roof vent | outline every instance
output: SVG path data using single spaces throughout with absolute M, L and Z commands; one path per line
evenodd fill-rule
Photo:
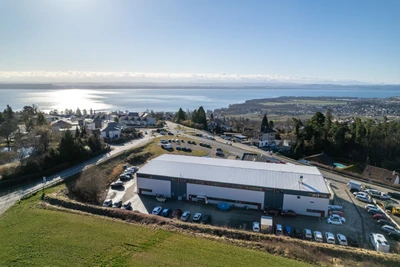
M 299 181 L 300 184 L 303 184 L 303 176 L 300 176 Z

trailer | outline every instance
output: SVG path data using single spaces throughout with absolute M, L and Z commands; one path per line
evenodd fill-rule
M 266 233 L 273 233 L 273 218 L 270 216 L 261 216 L 261 232 Z
M 354 181 L 349 181 L 347 185 L 349 189 L 351 192 L 355 192 L 362 191 L 361 188 L 362 187 L 361 183 Z

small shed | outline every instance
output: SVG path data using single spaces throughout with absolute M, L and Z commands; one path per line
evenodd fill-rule
M 260 222 L 261 227 L 260 227 L 261 232 L 266 233 L 273 233 L 273 218 L 270 216 L 261 216 L 261 224 Z

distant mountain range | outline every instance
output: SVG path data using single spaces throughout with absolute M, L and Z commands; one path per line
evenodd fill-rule
M 0 89 L 77 89 L 75 88 L 84 89 L 164 89 L 162 88 L 169 89 L 297 89 L 301 90 L 303 89 L 328 90 L 326 89 L 335 90 L 355 89 L 366 90 L 400 90 L 400 85 L 349 85 L 327 84 L 307 84 L 285 83 L 218 83 L 171 83 L 130 83 L 125 83 L 0 83 Z

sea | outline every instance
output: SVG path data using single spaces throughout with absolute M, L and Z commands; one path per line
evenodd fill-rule
M 400 95 L 400 89 L 383 89 L 375 90 L 370 88 L 362 89 L 351 89 L 347 88 L 334 90 L 330 89 L 258 89 L 182 89 L 159 88 L 133 89 L 77 89 L 0 89 L 0 110 L 3 110 L 8 104 L 15 110 L 21 110 L 24 106 L 35 104 L 41 110 L 46 112 L 56 109 L 61 112 L 67 109 L 82 109 L 100 111 L 143 111 L 147 110 L 160 111 L 176 111 L 180 108 L 186 111 L 196 109 L 202 106 L 206 110 L 212 110 L 227 107 L 231 104 L 240 103 L 253 99 L 270 98 L 274 98 L 283 96 L 300 97 L 333 97 L 348 98 L 352 97 L 369 98 L 386 98 Z

